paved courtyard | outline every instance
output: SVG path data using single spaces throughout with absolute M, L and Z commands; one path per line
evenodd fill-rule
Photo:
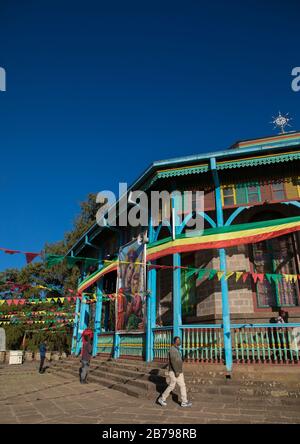
M 196 400 L 191 409 L 183 409 L 170 398 L 166 409 L 155 404 L 155 400 L 137 399 L 116 391 L 94 384 L 80 385 L 78 381 L 71 376 L 63 379 L 51 373 L 40 375 L 36 369 L 36 364 L 19 367 L 7 366 L 0 368 L 0 424 L 7 424 L 38 423 L 42 424 L 61 423 L 94 423 L 103 424 L 126 423 L 157 424 L 188 423 L 192 424 L 201 423 L 300 423 L 300 404 L 291 403 L 287 400 L 277 400 L 271 403 L 267 399 L 264 404 L 250 399 L 243 403 L 237 403 L 231 400 L 225 403 L 214 397 Z

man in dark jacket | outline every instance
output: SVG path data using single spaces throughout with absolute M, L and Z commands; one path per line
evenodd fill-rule
M 46 345 L 47 345 L 46 341 L 44 342 L 42 342 L 39 347 L 40 357 L 40 362 L 39 373 L 44 373 L 44 369 L 43 367 L 46 356 Z
M 181 342 L 179 337 L 175 337 L 172 345 L 169 352 L 169 374 L 170 382 L 167 388 L 158 400 L 158 403 L 162 406 L 167 406 L 166 400 L 177 384 L 180 388 L 181 402 L 181 407 L 191 407 L 192 403 L 187 400 L 187 393 L 184 379 L 183 370 L 183 363 L 181 354 L 180 350 L 180 346 Z
M 81 361 L 82 366 L 80 370 L 80 381 L 83 385 L 87 383 L 87 377 L 89 369 L 90 362 L 92 354 L 92 347 L 90 337 L 89 335 L 85 335 L 83 338 L 82 352 Z

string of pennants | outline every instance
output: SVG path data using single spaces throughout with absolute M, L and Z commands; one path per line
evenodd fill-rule
M 63 297 L 41 298 L 33 298 L 25 299 L 27 298 L 4 299 L 0 299 L 0 306 L 6 304 L 10 306 L 13 305 L 44 304 L 53 303 L 62 303 L 73 302 L 78 299 L 82 300 L 84 298 L 84 303 L 93 303 L 97 301 L 97 294 L 84 294 L 70 297 Z M 106 294 L 101 297 L 102 301 L 109 301 L 116 298 L 116 294 Z M 98 301 L 100 298 L 98 295 Z
M 71 312 L 62 312 L 60 311 L 56 312 L 50 311 L 43 310 L 39 311 L 23 312 L 22 311 L 2 312 L 0 310 L 0 317 L 3 318 L 7 318 L 16 316 L 35 317 L 39 317 L 45 315 L 49 316 L 66 317 L 70 316 L 73 317 L 75 313 Z
M 27 264 L 31 263 L 35 258 L 42 255 L 42 252 L 25 252 L 20 250 L 16 250 L 4 248 L 0 248 L 0 251 L 4 252 L 4 253 L 12 255 L 17 254 L 21 254 L 25 255 L 26 261 Z
M 11 324 L 15 325 L 22 324 L 26 324 L 30 325 L 35 324 L 50 324 L 54 322 L 54 320 L 27 320 L 25 321 L 17 319 L 5 320 L 0 321 L 0 325 L 4 325 Z M 75 323 L 73 319 L 71 319 L 66 321 L 64 320 L 55 320 L 55 324 L 62 324 L 65 326 Z
M 194 268 L 185 266 L 157 265 L 148 263 L 146 266 L 150 269 L 179 269 L 186 270 L 189 277 L 197 273 L 198 271 L 198 279 L 204 278 L 206 274 L 209 280 L 216 276 L 219 281 L 224 276 L 226 280 L 233 276 L 237 283 L 241 278 L 244 282 L 251 276 L 255 283 L 262 282 L 265 278 L 271 283 L 272 281 L 276 283 L 284 279 L 288 282 L 292 282 L 296 283 L 300 278 L 299 274 L 260 273 L 243 271 L 229 271 L 225 272 L 214 269 Z M 77 262 L 84 261 L 87 263 L 103 262 L 104 263 L 128 264 L 131 262 L 125 261 L 107 260 L 99 261 L 99 259 L 76 257 L 68 257 L 57 255 L 47 255 L 46 258 L 48 267 L 61 262 L 66 258 L 68 265 L 76 264 Z M 134 265 L 145 265 L 143 262 L 135 262 Z
M 38 289 L 45 290 L 62 294 L 64 290 L 60 287 L 54 285 L 46 284 L 48 285 L 43 285 L 34 283 L 30 284 L 26 284 L 16 283 L 12 281 L 1 281 L 0 283 L 0 287 L 9 287 L 9 290 L 5 291 L 0 290 L 0 293 L 3 293 L 8 292 L 6 293 L 15 292 L 20 293 L 27 290 L 32 289 Z M 73 294 L 75 290 L 69 289 L 68 289 L 68 293 Z
M 230 278 L 234 278 L 237 283 L 241 279 L 245 283 L 247 279 L 251 277 L 255 283 L 262 282 L 266 280 L 270 283 L 274 282 L 275 283 L 281 282 L 284 279 L 286 282 L 295 283 L 299 280 L 300 282 L 300 274 L 287 274 L 265 273 L 261 273 L 242 271 L 229 271 L 225 272 L 212 269 L 193 269 L 189 268 L 187 272 L 187 278 L 197 275 L 197 279 L 201 279 L 207 277 L 209 280 L 214 278 L 216 276 L 219 281 L 224 277 L 226 281 Z

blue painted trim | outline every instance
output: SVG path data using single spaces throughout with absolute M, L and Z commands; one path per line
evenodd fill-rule
M 267 324 L 231 324 L 231 328 L 233 329 L 236 328 L 261 328 L 259 327 L 266 328 L 276 328 L 289 327 L 293 328 L 296 327 L 300 327 L 300 323 L 285 323 L 281 324 L 277 323 L 269 323 Z
M 76 354 L 80 354 L 79 353 L 82 347 L 82 332 L 88 327 L 89 319 L 89 315 L 90 309 L 89 304 L 86 303 L 86 299 L 84 295 L 82 297 L 80 315 L 79 326 L 77 338 L 77 343 Z
M 207 328 L 219 329 L 223 328 L 223 324 L 186 324 L 188 325 L 183 325 L 179 327 L 182 329 L 189 329 L 198 328 L 196 329 Z
M 102 279 L 97 282 L 97 297 L 95 314 L 94 325 L 93 346 L 93 356 L 97 356 L 98 342 L 98 337 L 101 333 L 101 327 L 102 307 L 102 297 L 103 293 L 102 288 L 103 284 L 103 280 Z
M 283 204 L 297 206 L 295 207 L 300 208 L 300 202 L 296 201 L 291 201 L 287 202 L 283 202 Z
M 80 309 L 80 300 L 78 297 L 76 300 L 75 310 L 74 325 L 73 331 L 72 342 L 71 354 L 75 354 L 76 352 L 76 348 L 78 333 L 78 324 L 79 318 L 78 314 Z
M 225 360 L 227 371 L 231 372 L 232 370 L 233 359 L 232 354 L 231 332 L 230 319 L 230 310 L 229 299 L 228 282 L 225 278 L 225 273 L 221 279 L 222 307 L 223 332 L 224 338 Z M 221 193 L 220 183 L 215 158 L 210 158 L 210 164 L 215 185 L 216 210 L 217 216 L 217 226 L 221 228 L 224 224 L 223 211 Z M 220 271 L 226 272 L 227 268 L 226 259 L 226 254 L 225 249 L 219 249 L 220 267 Z
M 204 218 L 211 226 L 211 227 L 216 228 L 216 224 L 213 219 L 204 212 L 200 211 L 202 212 L 197 212 L 197 215 Z M 182 233 L 183 230 L 186 225 L 193 216 L 193 213 L 190 213 L 190 214 L 186 216 L 179 228 L 180 231 L 178 232 Z
M 118 359 L 120 356 L 120 334 L 115 332 L 114 337 L 114 346 L 113 355 L 114 359 Z
M 182 332 L 180 328 L 182 324 L 182 315 L 181 292 L 181 269 L 179 268 L 173 270 L 173 336 L 177 336 L 182 337 Z M 181 266 L 181 254 L 177 253 L 173 255 L 173 267 Z
M 166 222 L 163 222 L 158 226 L 156 230 L 154 230 L 154 241 L 157 241 L 159 234 L 163 226 L 168 228 L 168 229 L 171 235 L 172 233 L 172 231 L 170 223 L 168 221 L 164 221 Z
M 248 206 L 242 206 L 244 207 L 240 207 L 236 209 L 235 210 L 231 215 L 230 215 L 225 224 L 225 226 L 230 226 L 235 219 L 239 214 L 245 210 L 251 208 Z
M 172 330 L 173 328 L 173 326 L 160 326 L 162 327 L 155 326 L 157 327 L 153 327 L 152 330 L 155 331 L 160 330 L 158 331 L 163 330 Z
M 146 342 L 146 361 L 149 362 L 154 359 L 153 346 L 154 339 L 153 330 L 156 325 L 156 291 L 157 269 L 152 269 L 148 271 L 148 288 L 150 293 L 147 297 L 147 319 Z

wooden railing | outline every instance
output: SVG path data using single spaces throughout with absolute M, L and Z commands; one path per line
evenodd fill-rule
M 213 363 L 222 363 L 224 359 L 224 351 L 223 330 L 220 325 L 191 325 L 182 327 L 182 354 L 184 360 L 190 362 Z
M 168 356 L 169 350 L 172 344 L 172 334 L 173 330 L 172 327 L 161 327 L 153 330 L 153 354 L 154 360 L 161 361 L 166 361 L 168 360 Z
M 232 326 L 232 336 L 233 358 L 237 364 L 251 363 L 276 364 L 299 364 L 300 334 L 300 324 L 248 324 L 246 325 L 236 325 Z

